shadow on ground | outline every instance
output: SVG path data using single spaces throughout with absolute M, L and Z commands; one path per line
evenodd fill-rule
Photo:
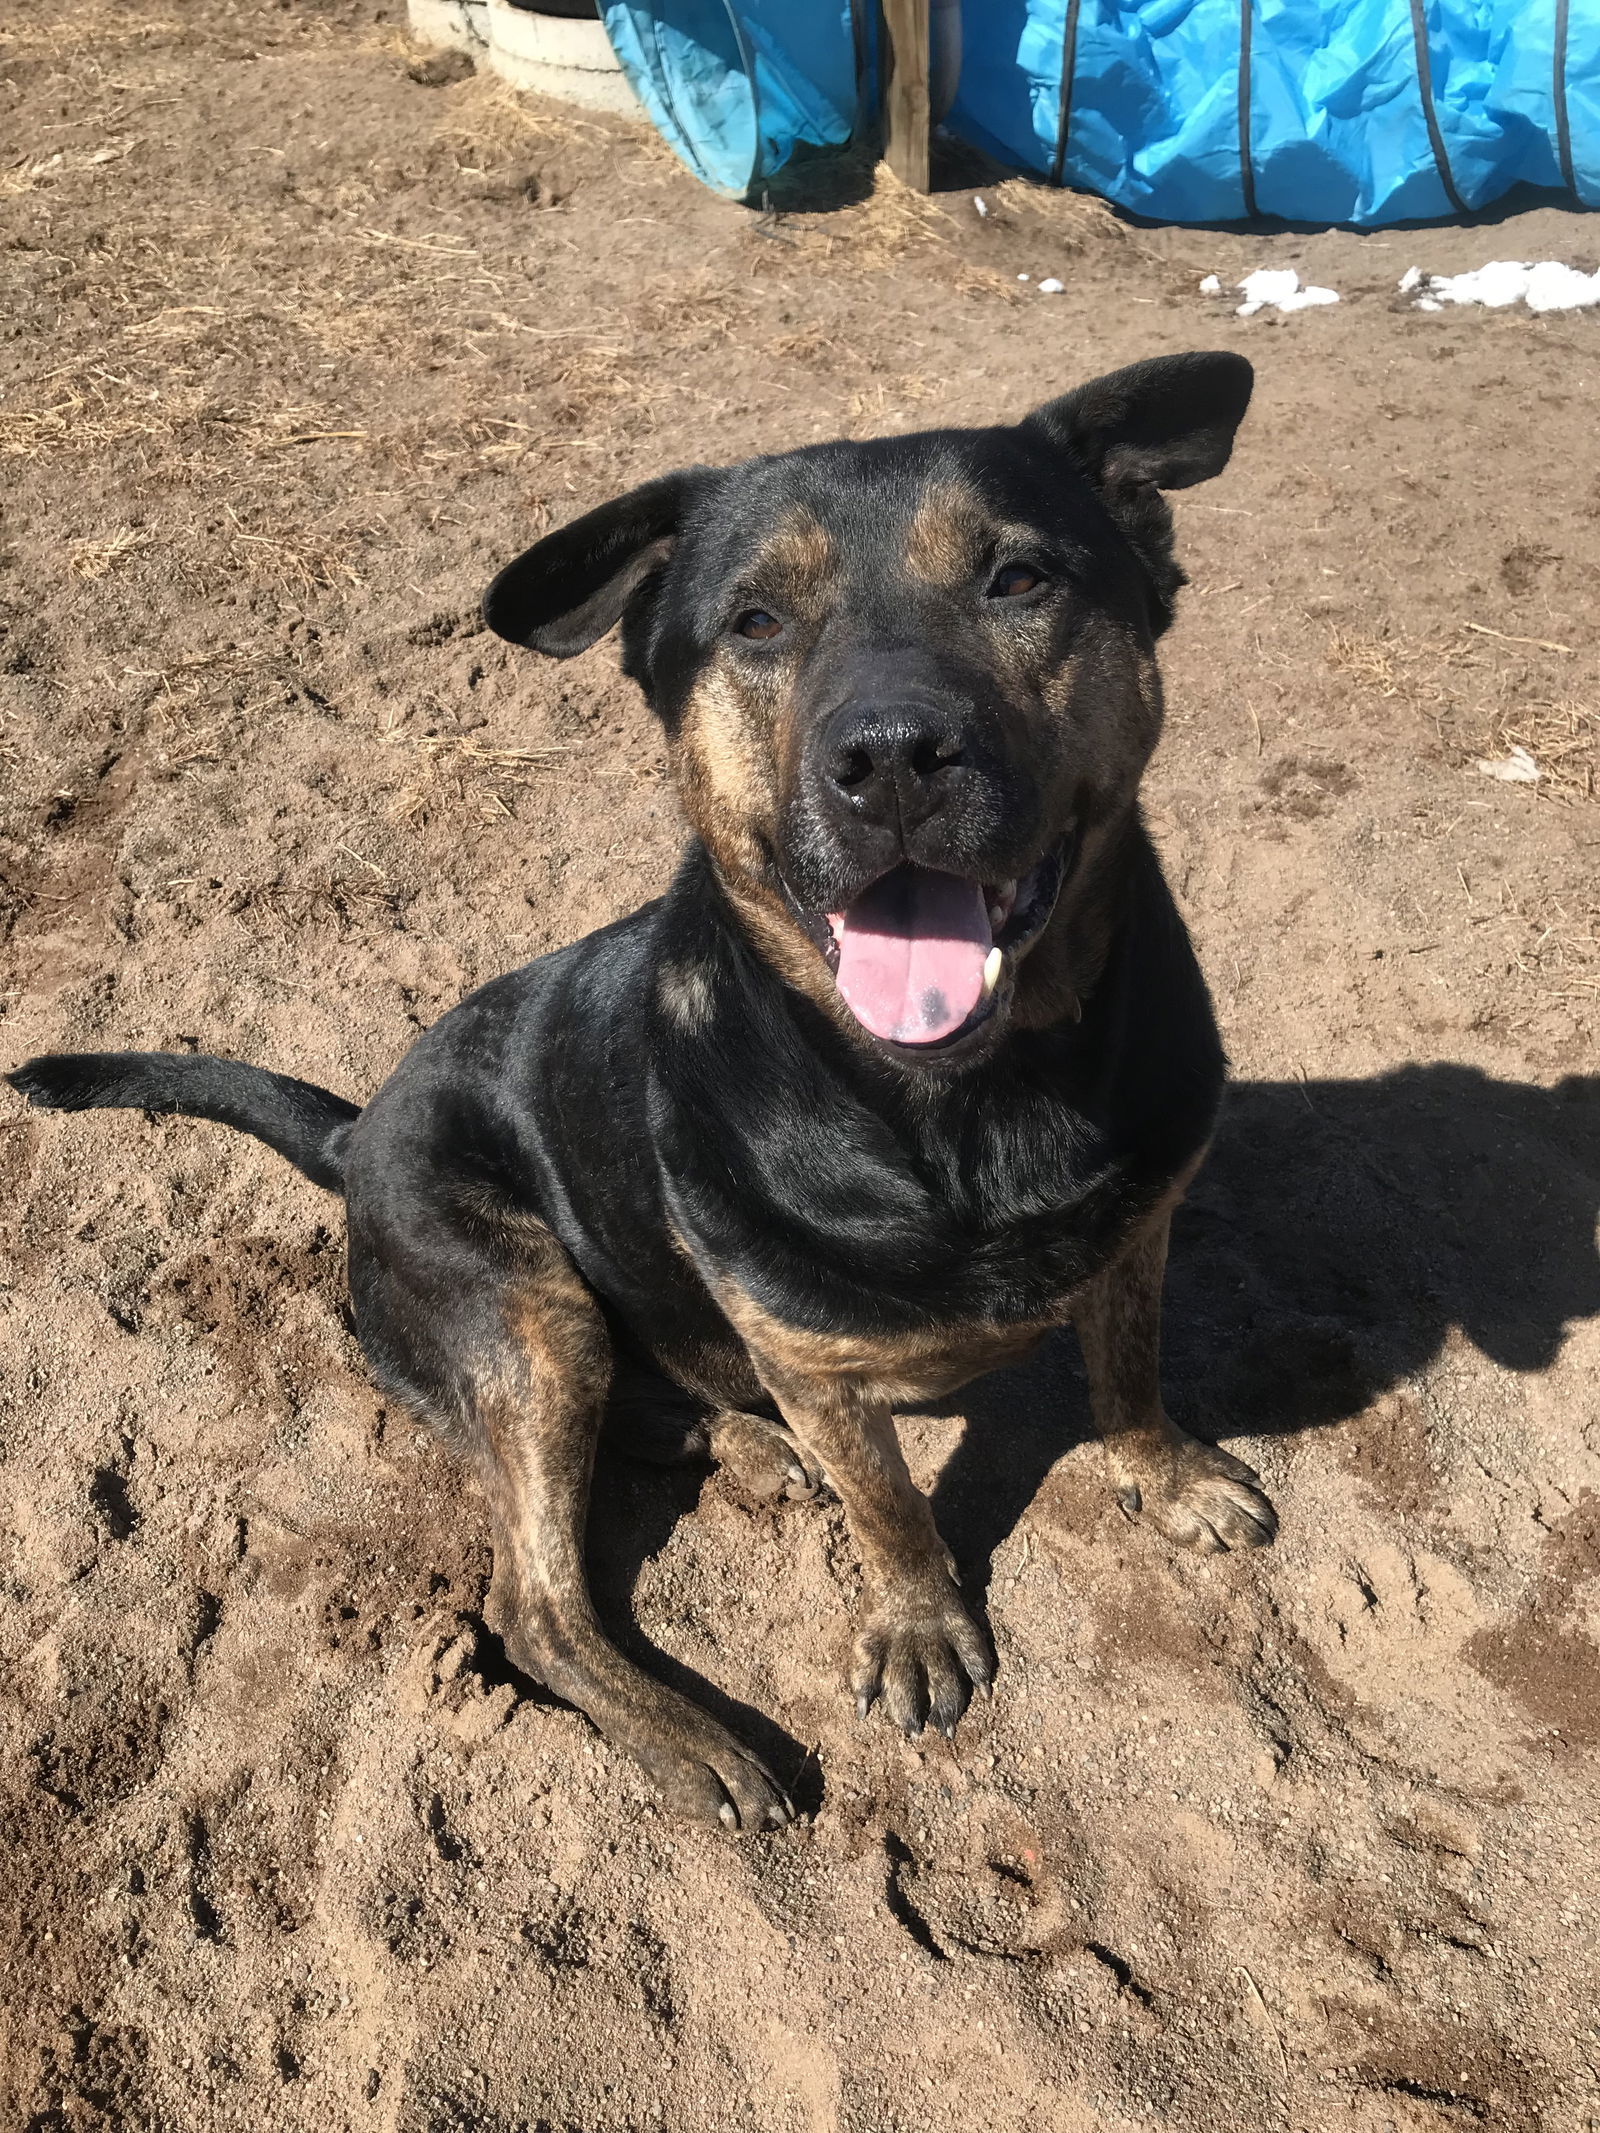
M 1203 1436 L 1276 1435 L 1340 1424 L 1429 1363 L 1457 1328 L 1497 1365 L 1525 1373 L 1550 1367 L 1571 1324 L 1600 1313 L 1600 1077 L 1572 1077 L 1549 1089 L 1497 1080 L 1469 1067 L 1416 1065 L 1372 1080 L 1239 1083 L 1232 1088 L 1213 1154 L 1175 1219 L 1166 1295 L 1165 1378 L 1173 1417 Z M 986 1585 L 988 1560 L 1016 1525 L 1056 1458 L 1089 1430 L 1086 1390 L 1073 1336 L 1064 1333 L 1027 1367 L 979 1382 L 955 1403 L 969 1424 L 934 1493 L 940 1526 L 970 1580 Z

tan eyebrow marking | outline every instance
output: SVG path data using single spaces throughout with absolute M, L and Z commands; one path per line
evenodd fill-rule
M 990 516 L 977 492 L 957 479 L 928 484 L 906 529 L 905 559 L 912 576 L 934 585 L 952 585 L 972 576 L 991 540 L 993 528 Z
M 754 584 L 771 582 L 775 597 L 780 591 L 799 605 L 816 605 L 835 575 L 838 561 L 832 536 L 810 511 L 797 505 L 780 519 L 770 535 L 758 546 L 749 560 L 748 573 Z

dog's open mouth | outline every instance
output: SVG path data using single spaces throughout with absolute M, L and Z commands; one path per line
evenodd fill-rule
M 989 1016 L 1009 957 L 1030 944 L 1051 915 L 1066 871 L 1065 840 L 1022 878 L 986 884 L 905 862 L 881 876 L 841 911 L 826 914 L 827 937 L 819 940 L 843 1000 L 862 1027 L 886 1043 L 909 1047 L 936 1047 L 963 1036 Z

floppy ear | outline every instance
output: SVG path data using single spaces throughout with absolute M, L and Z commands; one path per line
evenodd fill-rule
M 710 469 L 690 468 L 648 482 L 550 534 L 502 570 L 484 595 L 482 610 L 486 625 L 505 639 L 557 658 L 568 658 L 594 644 L 621 619 L 631 600 L 666 564 L 689 501 L 710 477 Z
M 1250 403 L 1254 372 L 1248 360 L 1229 352 L 1193 352 L 1148 360 L 1114 372 L 1044 405 L 1026 419 L 1023 428 L 1043 430 L 1054 442 L 1066 448 L 1090 480 L 1103 490 L 1114 491 L 1149 485 L 1159 489 L 1181 488 L 1215 477 L 1227 465 L 1236 431 Z

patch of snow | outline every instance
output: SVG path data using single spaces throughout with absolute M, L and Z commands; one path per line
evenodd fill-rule
M 1206 296 L 1218 296 L 1223 292 L 1219 277 L 1214 274 L 1209 274 L 1199 283 L 1199 293 Z
M 1508 757 L 1491 760 L 1479 759 L 1476 766 L 1481 774 L 1502 782 L 1518 784 L 1538 784 L 1542 774 L 1534 758 L 1526 748 L 1518 744 L 1511 747 Z
M 1541 312 L 1593 307 L 1600 304 L 1600 269 L 1588 276 L 1560 262 L 1547 261 L 1535 264 L 1531 270 L 1525 300 L 1532 311 Z
M 1268 306 L 1286 314 L 1310 307 L 1329 305 L 1339 302 L 1338 292 L 1315 286 L 1302 286 L 1297 272 L 1294 268 L 1276 269 L 1262 268 L 1250 273 L 1236 286 L 1246 300 L 1237 307 L 1237 316 L 1249 318 Z
M 974 196 L 973 205 L 980 218 L 987 217 L 989 211 L 986 203 L 981 196 Z
M 1503 308 L 1522 302 L 1535 312 L 1567 311 L 1600 306 L 1600 272 L 1585 274 L 1561 262 L 1545 261 L 1534 263 L 1502 260 L 1488 262 L 1484 267 L 1454 276 L 1427 276 L 1426 293 L 1416 300 L 1418 309 L 1437 310 L 1448 304 Z M 1406 292 L 1423 284 L 1421 274 L 1415 268 L 1399 285 Z
M 1038 292 L 1046 295 L 1064 292 L 1064 283 L 1057 279 L 1052 277 L 1041 280 L 1037 285 Z
M 1522 300 L 1529 287 L 1530 268 L 1521 262 L 1492 261 L 1482 268 L 1454 276 L 1431 276 L 1428 290 L 1438 301 L 1459 304 L 1477 303 L 1489 308 L 1507 307 Z
M 1026 284 L 1031 278 L 1028 273 L 1018 273 L 1017 280 Z
M 1403 294 L 1410 293 L 1419 286 L 1423 278 L 1421 270 L 1418 266 L 1412 265 L 1399 280 L 1398 286 L 1399 292 Z

